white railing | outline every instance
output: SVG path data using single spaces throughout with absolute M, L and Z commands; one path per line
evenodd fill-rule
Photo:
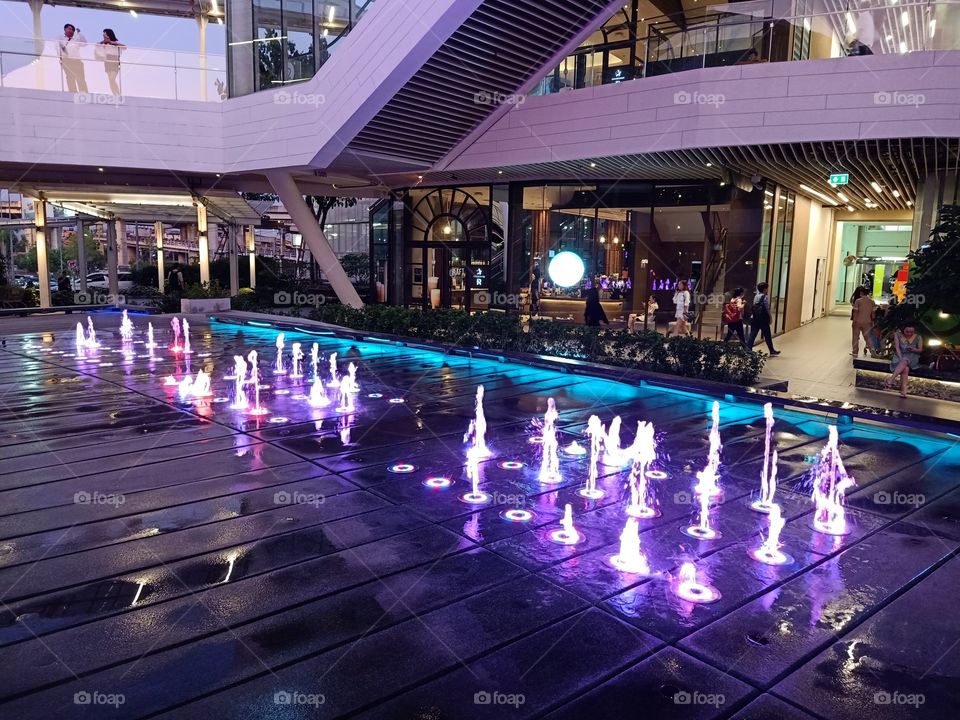
M 49 90 L 78 93 L 78 101 L 102 104 L 122 104 L 125 97 L 139 97 L 218 102 L 226 97 L 226 57 L 221 54 L 203 56 L 198 53 L 136 47 L 128 47 L 119 49 L 98 45 L 91 40 L 74 51 L 77 59 L 64 65 L 61 61 L 58 39 L 48 39 L 37 42 L 29 38 L 0 37 L 0 87 Z M 116 70 L 115 83 L 111 83 L 112 70 Z

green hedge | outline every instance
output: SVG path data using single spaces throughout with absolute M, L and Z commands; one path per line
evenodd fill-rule
M 575 359 L 623 367 L 742 385 L 755 384 L 762 369 L 766 356 L 744 350 L 737 344 L 715 342 L 689 337 L 665 337 L 655 332 L 635 333 L 548 321 L 531 321 L 527 331 L 516 316 L 498 313 L 469 313 L 451 309 L 424 310 L 382 305 L 368 305 L 358 310 L 344 305 L 324 305 L 311 312 L 313 319 L 358 330 L 377 332 L 486 349 L 539 354 Z

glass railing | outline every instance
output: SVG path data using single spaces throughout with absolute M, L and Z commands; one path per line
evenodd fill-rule
M 73 51 L 75 55 L 62 59 L 58 40 L 43 40 L 38 42 L 28 38 L 0 37 L 0 87 L 49 90 L 77 93 L 77 102 L 88 102 L 92 104 L 122 104 L 125 97 L 142 97 L 202 101 L 219 101 L 226 98 L 226 65 L 224 55 L 209 54 L 205 56 L 195 53 L 135 47 L 113 48 L 89 42 Z
M 619 22 L 616 41 L 583 45 L 542 78 L 531 94 L 541 95 L 702 68 L 877 54 L 903 54 L 921 51 L 958 49 L 960 38 L 960 0 L 939 0 L 935 2 L 847 2 L 843 0 L 751 0 L 729 4 L 712 5 L 685 15 Z

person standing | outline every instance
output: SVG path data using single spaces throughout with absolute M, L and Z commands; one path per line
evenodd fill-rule
M 863 352 L 866 356 L 871 347 L 870 333 L 873 327 L 877 306 L 867 290 L 859 287 L 853 299 L 851 316 L 852 328 L 852 349 L 851 355 L 858 358 L 860 350 L 859 345 L 861 335 L 865 343 Z
M 907 398 L 909 371 L 918 369 L 922 350 L 922 338 L 916 331 L 913 323 L 909 323 L 894 335 L 894 353 L 891 363 L 892 374 L 884 383 L 885 388 L 892 389 L 897 377 L 900 376 L 900 397 Z
M 847 55 L 854 56 L 870 55 L 874 54 L 872 48 L 875 41 L 875 25 L 871 10 L 868 4 L 869 0 L 864 0 L 863 6 L 856 19 L 855 32 L 847 37 L 848 43 Z
M 179 265 L 174 265 L 169 272 L 166 283 L 166 288 L 169 293 L 176 296 L 180 296 L 184 288 L 184 283 L 182 271 L 180 269 Z
M 723 312 L 723 320 L 727 327 L 724 342 L 729 342 L 734 333 L 736 333 L 741 344 L 745 349 L 749 349 L 746 342 L 743 319 L 743 312 L 745 304 L 743 297 L 745 289 L 741 287 L 735 288 L 729 301 L 725 304 Z
M 97 48 L 97 56 L 104 61 L 104 68 L 108 79 L 112 94 L 118 97 L 121 93 L 118 77 L 120 70 L 120 53 L 126 46 L 119 42 L 114 31 L 108 27 L 103 30 L 103 37 Z
M 762 282 L 757 285 L 757 290 L 754 298 L 751 316 L 751 332 L 747 344 L 747 349 L 752 349 L 758 334 L 762 334 L 771 356 L 779 356 L 780 352 L 774 349 L 772 338 L 771 323 L 772 318 L 768 295 L 769 283 Z
M 690 334 L 690 330 L 688 320 L 688 314 L 690 306 L 690 294 L 686 280 L 680 280 L 677 285 L 673 301 L 675 305 L 675 320 L 674 329 L 677 335 L 686 335 Z
M 64 26 L 64 33 L 59 39 L 59 51 L 61 63 L 65 78 L 68 92 L 79 93 L 88 93 L 83 62 L 81 55 L 81 50 L 86 44 L 86 39 L 76 28 L 73 24 L 67 22 Z
M 600 299 L 599 290 L 594 286 L 586 290 L 585 319 L 586 326 L 599 326 L 601 322 L 605 324 L 609 325 L 609 321 L 601 304 Z

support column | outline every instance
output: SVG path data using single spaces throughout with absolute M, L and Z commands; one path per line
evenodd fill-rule
M 83 220 L 78 218 L 75 229 L 77 246 L 78 272 L 79 274 L 80 292 L 87 293 L 87 262 Z
M 200 276 L 201 284 L 209 284 L 210 280 L 209 257 L 209 245 L 206 207 L 198 200 L 197 207 L 198 255 L 199 253 Z
M 928 241 L 939 209 L 937 205 L 940 194 L 941 179 L 935 174 L 930 174 L 921 180 L 918 187 L 916 200 L 914 208 L 913 229 L 910 249 L 915 250 Z
M 105 221 L 106 231 L 106 240 L 108 283 L 109 295 L 114 296 L 110 299 L 116 302 L 119 295 L 118 284 L 118 260 L 117 225 L 120 223 L 110 220 Z
M 207 101 L 207 67 L 206 44 L 206 32 L 208 21 L 206 17 L 201 11 L 197 17 L 199 36 L 199 40 L 200 96 L 201 101 Z
M 239 295 L 239 282 L 238 253 L 237 244 L 240 239 L 240 226 L 234 223 L 228 227 L 229 236 L 227 241 L 228 249 L 229 278 L 231 298 Z
M 252 290 L 256 288 L 256 256 L 255 233 L 255 229 L 253 225 L 247 225 L 244 232 L 246 249 L 248 254 L 249 266 L 249 286 Z
M 115 220 L 115 241 L 118 253 L 118 266 L 128 267 L 126 226 L 125 221 L 121 219 Z
M 29 0 L 29 5 L 31 10 L 33 23 L 33 30 L 34 52 L 38 59 L 35 64 L 36 84 L 36 89 L 45 89 L 42 55 L 44 44 L 42 28 L 41 16 L 44 0 Z M 58 74 L 60 74 L 59 67 Z
M 292 176 L 286 172 L 275 171 L 267 173 L 268 180 L 280 199 L 303 238 L 339 299 L 343 304 L 358 308 L 363 307 L 363 302 L 347 276 L 323 232 L 320 228 L 311 210 L 306 203 Z
M 165 291 L 164 234 L 164 224 L 160 221 L 155 221 L 154 226 L 156 253 L 156 257 L 158 272 L 158 290 L 162 295 Z
M 51 299 L 47 250 L 46 225 L 46 217 L 47 203 L 42 193 L 35 201 L 34 239 L 36 247 L 38 270 L 38 282 L 41 308 L 48 308 L 52 306 Z

